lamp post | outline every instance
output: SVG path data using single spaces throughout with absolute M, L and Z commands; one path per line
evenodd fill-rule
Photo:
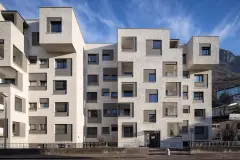
M 193 145 L 193 136 L 194 128 L 190 128 L 191 138 L 191 148 Z
M 5 94 L 1 92 L 0 91 L 0 95 L 4 98 L 4 149 L 6 149 L 6 146 L 7 142 L 6 144 L 7 138 L 7 129 L 8 131 L 7 124 L 7 97 L 9 97 Z

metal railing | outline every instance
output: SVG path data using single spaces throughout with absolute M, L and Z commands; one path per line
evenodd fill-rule
M 204 147 L 202 148 L 213 147 L 240 147 L 240 141 L 194 141 L 190 143 L 191 148 Z

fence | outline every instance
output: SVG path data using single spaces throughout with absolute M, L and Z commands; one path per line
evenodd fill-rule
M 190 143 L 190 147 L 192 148 L 196 148 L 200 147 L 204 148 L 211 147 L 240 147 L 240 141 L 194 141 Z

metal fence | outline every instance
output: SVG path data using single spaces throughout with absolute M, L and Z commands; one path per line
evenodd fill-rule
M 190 142 L 190 147 L 193 148 L 201 147 L 205 148 L 210 147 L 240 147 L 240 141 L 192 141 L 194 142 Z

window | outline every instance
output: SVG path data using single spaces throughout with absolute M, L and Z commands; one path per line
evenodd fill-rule
M 123 91 L 123 97 L 133 97 L 133 91 Z
M 112 61 L 113 59 L 113 50 L 109 50 L 111 49 L 107 50 L 103 50 L 102 53 L 102 60 L 105 61 Z
M 32 44 L 33 46 L 38 45 L 39 45 L 39 32 L 32 32 Z
M 46 129 L 46 125 L 44 124 L 40 124 L 39 126 L 39 130 L 45 130 Z
M 130 109 L 124 109 L 124 116 L 130 116 Z
M 104 75 L 103 78 L 104 81 L 109 81 L 111 77 L 109 76 L 111 75 Z
M 149 94 L 149 102 L 158 102 L 158 94 Z
M 91 118 L 97 118 L 98 116 L 98 110 L 89 110 L 88 113 L 88 117 Z
M 104 117 L 116 117 L 120 115 L 120 111 L 117 109 L 104 109 L 103 112 Z
M 56 124 L 55 127 L 55 133 L 56 135 L 67 134 L 67 124 Z
M 210 50 L 211 50 L 210 47 L 202 47 L 202 50 L 201 55 L 203 56 L 207 56 L 211 55 Z
M 117 81 L 118 80 L 118 76 L 116 75 L 112 75 L 112 79 L 113 81 Z
M 194 76 L 195 78 L 194 82 L 202 83 L 203 81 L 203 75 L 196 75 Z
M 37 103 L 29 103 L 30 108 L 28 109 L 31 111 L 37 111 Z
M 29 60 L 30 64 L 36 64 L 37 62 L 37 56 L 29 56 Z
M 102 96 L 109 96 L 110 94 L 110 90 L 107 88 L 103 88 L 102 91 Z
M 111 131 L 113 132 L 117 132 L 118 131 L 118 127 L 116 123 L 116 125 L 114 124 L 112 125 L 111 126 Z
M 88 85 L 98 85 L 99 84 L 98 79 L 98 75 L 88 75 Z
M 203 92 L 194 92 L 194 100 L 203 100 L 204 99 L 203 94 Z
M 150 73 L 149 76 L 149 82 L 156 82 L 156 74 L 152 73 Z
M 56 64 L 56 68 L 58 69 L 62 69 L 67 68 L 67 59 L 57 59 L 55 60 Z
M 154 122 L 155 124 L 156 120 L 156 114 L 149 114 L 149 122 Z
M 111 92 L 111 98 L 117 98 L 118 97 L 118 93 L 116 92 Z
M 22 104 L 23 106 L 22 99 L 21 98 L 15 97 L 15 111 L 23 112 L 23 111 Z
M 49 99 L 47 98 L 40 98 L 40 107 L 43 108 L 49 108 Z
M 55 81 L 55 90 L 66 90 L 67 86 L 66 85 L 66 81 Z
M 109 96 L 109 91 L 104 91 L 103 94 L 103 96 Z
M 88 54 L 88 64 L 98 64 L 98 55 L 96 54 Z
M 109 134 L 110 132 L 110 131 L 109 127 L 102 127 L 102 134 Z
M 30 125 L 30 130 L 36 130 L 36 124 L 30 124 L 29 127 Z
M 183 92 L 183 97 L 188 97 L 188 92 Z
M 123 126 L 123 137 L 129 138 L 133 137 L 133 126 Z
M 68 103 L 66 102 L 55 102 L 55 112 L 67 112 L 68 108 Z
M 195 126 L 195 130 L 194 128 L 195 134 L 204 134 L 204 127 L 202 126 Z
M 186 54 L 183 54 L 183 64 L 187 64 L 187 59 Z
M 195 117 L 200 117 L 205 118 L 205 109 L 195 109 L 195 115 L 194 113 Z
M 30 81 L 30 86 L 32 87 L 36 87 L 37 85 L 37 81 Z
M 47 86 L 47 81 L 40 81 L 40 86 L 45 87 Z
M 87 138 L 97 138 L 97 134 L 98 130 L 97 132 L 97 127 L 87 127 L 87 136 L 86 134 Z
M 190 106 L 183 106 L 183 113 L 186 114 L 190 113 Z
M 136 44 L 137 38 L 135 37 L 122 37 L 121 42 L 121 47 L 122 51 L 136 51 Z
M 183 78 L 189 78 L 189 71 L 183 71 Z
M 48 65 L 48 60 L 46 59 L 40 59 L 40 65 Z
M 87 92 L 87 102 L 95 102 L 96 104 L 97 100 L 97 92 Z
M 153 49 L 161 49 L 162 47 L 162 41 L 160 40 L 153 40 Z
M 0 47 L 2 50 L 0 53 L 0 60 L 3 60 L 4 58 L 4 49 L 3 51 L 4 47 L 4 39 L 0 39 Z
M 62 32 L 62 22 L 60 21 L 50 21 L 51 28 L 51 32 L 57 33 Z

